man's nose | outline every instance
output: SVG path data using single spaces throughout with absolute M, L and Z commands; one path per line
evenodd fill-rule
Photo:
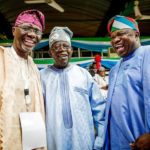
M 113 40 L 113 42 L 121 41 L 120 40 L 120 36 L 116 36 Z
M 62 45 L 59 46 L 59 51 L 66 51 L 65 47 Z

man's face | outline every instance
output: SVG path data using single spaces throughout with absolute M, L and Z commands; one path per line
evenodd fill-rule
M 99 72 L 99 74 L 101 77 L 105 77 L 105 70 L 103 70 Z
M 13 45 L 17 52 L 18 51 L 20 53 L 28 53 L 32 51 L 36 44 L 40 41 L 42 36 L 42 32 L 39 28 L 38 26 L 29 24 L 30 23 L 24 23 L 16 27 L 13 27 L 13 34 L 14 38 Z
M 139 43 L 139 38 L 138 33 L 131 29 L 123 29 L 121 30 L 117 30 L 113 32 L 112 31 L 111 38 L 111 43 L 113 47 L 117 54 L 121 57 L 128 56 L 128 54 L 135 50 L 138 47 Z
M 55 61 L 55 64 L 54 62 L 55 67 L 60 68 L 64 68 L 68 66 L 68 64 L 73 52 L 71 47 L 69 43 L 65 41 L 57 41 L 59 42 L 55 42 L 51 47 L 51 48 L 50 52 Z

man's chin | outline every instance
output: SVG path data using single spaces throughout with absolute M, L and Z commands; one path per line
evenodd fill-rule
M 117 51 L 117 53 L 116 51 L 117 55 L 121 57 L 125 55 L 125 52 L 123 51 Z
M 67 67 L 68 65 L 68 63 L 64 63 L 63 62 L 62 67 Z
M 68 67 L 68 62 L 62 62 L 60 65 L 60 67 L 64 68 Z
M 30 46 L 24 45 L 23 47 L 22 45 L 22 49 L 25 51 L 27 51 L 31 52 L 34 48 L 36 46 Z

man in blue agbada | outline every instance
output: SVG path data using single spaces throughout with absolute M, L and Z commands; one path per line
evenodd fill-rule
M 100 150 L 103 144 L 104 122 L 104 116 L 105 102 L 102 98 L 102 96 L 97 85 L 87 70 L 76 65 L 72 65 L 68 62 L 72 54 L 71 42 L 71 38 L 73 34 L 68 27 L 54 27 L 51 32 L 49 39 L 50 52 L 54 60 L 54 64 L 41 71 L 41 76 L 43 87 L 43 92 L 45 101 L 46 113 L 47 136 L 48 150 Z M 96 136 L 94 128 L 95 126 L 96 132 Z
M 105 127 L 106 125 L 106 134 L 105 149 L 110 150 L 129 150 L 132 142 L 133 142 L 141 135 L 145 133 L 150 133 L 150 46 L 141 46 L 139 36 L 140 35 L 139 31 L 138 26 L 134 19 L 128 17 L 120 16 L 115 16 L 109 21 L 108 26 L 108 30 L 110 34 L 111 38 L 111 43 L 113 47 L 116 52 L 121 58 L 121 59 L 117 64 L 111 71 L 110 73 L 108 101 L 106 108 L 106 118 L 107 116 Z

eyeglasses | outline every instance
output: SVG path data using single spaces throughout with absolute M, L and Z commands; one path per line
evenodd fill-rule
M 16 26 L 21 29 L 25 32 L 27 33 L 32 32 L 33 32 L 38 35 L 42 35 L 43 34 L 39 29 L 31 27 L 32 26 Z
M 71 46 L 66 44 L 67 43 L 59 43 L 61 44 L 57 44 L 53 46 L 52 45 L 52 49 L 54 49 L 56 51 L 60 51 L 60 49 L 65 50 L 63 51 L 67 51 L 71 49 Z

